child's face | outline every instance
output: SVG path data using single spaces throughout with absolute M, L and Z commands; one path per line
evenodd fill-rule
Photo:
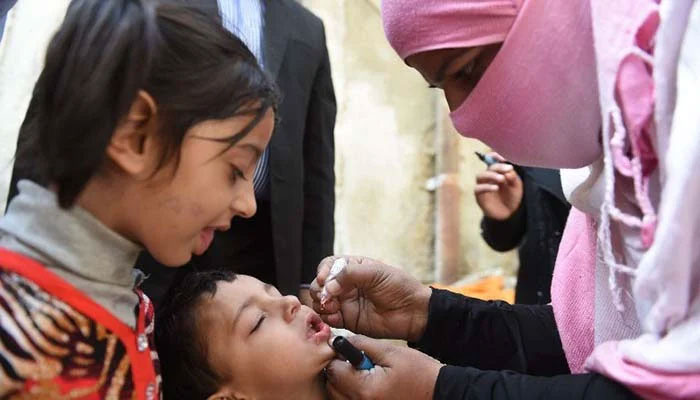
M 273 399 L 285 398 L 285 393 L 302 393 L 316 382 L 322 369 L 334 358 L 334 352 L 327 342 L 330 336 L 330 329 L 312 309 L 302 305 L 295 296 L 282 296 L 273 286 L 267 285 L 252 277 L 239 275 L 233 282 L 219 282 L 215 296 L 202 302 L 199 308 L 199 333 L 207 348 L 207 358 L 212 368 L 227 382 L 224 390 L 232 391 L 236 398 Z
M 202 254 L 212 242 L 215 231 L 228 229 L 233 216 L 251 217 L 256 211 L 253 184 L 253 173 L 260 155 L 269 142 L 274 125 L 274 113 L 269 110 L 258 125 L 234 146 L 226 149 L 230 144 L 214 141 L 218 139 L 225 139 L 242 130 L 255 117 L 243 115 L 223 120 L 208 120 L 195 125 L 186 134 L 182 143 L 179 163 L 174 159 L 140 186 L 138 196 L 130 196 L 136 200 L 134 215 L 137 225 L 131 228 L 137 238 L 159 262 L 171 266 L 179 266 L 189 261 L 192 254 Z

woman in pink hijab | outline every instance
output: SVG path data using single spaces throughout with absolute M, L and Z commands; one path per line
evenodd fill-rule
M 399 348 L 361 336 L 351 339 L 376 362 L 370 373 L 356 371 L 339 361 L 328 366 L 328 389 L 333 399 L 610 399 L 640 397 L 647 399 L 700 399 L 700 181 L 696 175 L 700 165 L 700 2 L 689 0 L 395 0 L 383 0 L 382 15 L 387 38 L 402 60 L 422 74 L 429 84 L 444 91 L 455 128 L 465 136 L 480 139 L 507 158 L 521 165 L 574 169 L 562 171 L 562 183 L 573 206 L 561 244 L 553 279 L 551 306 L 527 306 L 485 302 L 427 288 L 399 270 L 367 258 L 347 257 L 348 265 L 335 279 L 328 274 L 335 257 L 322 262 L 312 292 L 318 309 L 330 324 L 375 337 L 403 339 L 438 360 L 411 349 Z M 324 287 L 333 298 L 321 306 L 318 295 Z

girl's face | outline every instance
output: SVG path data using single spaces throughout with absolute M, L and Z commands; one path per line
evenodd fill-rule
M 179 161 L 175 157 L 137 188 L 139 193 L 130 195 L 132 211 L 124 210 L 132 215 L 129 229 L 135 237 L 131 239 L 141 243 L 161 263 L 171 266 L 180 266 L 189 261 L 193 253 L 200 255 L 210 246 L 216 230 L 227 230 L 234 215 L 249 218 L 256 213 L 256 205 L 253 188 L 253 173 L 259 157 L 269 142 L 274 125 L 274 113 L 269 109 L 264 117 L 256 127 L 233 146 L 227 149 L 229 143 L 216 141 L 232 136 L 243 129 L 253 120 L 254 116 L 244 115 L 222 120 L 207 120 L 192 127 L 186 134 L 182 143 Z
M 443 49 L 421 52 L 406 58 L 406 63 L 420 72 L 431 87 L 443 89 L 449 108 L 453 111 L 461 105 L 471 92 L 497 54 L 502 44 L 489 45 L 467 48 Z
M 259 399 L 310 398 L 309 393 L 314 389 L 322 370 L 334 357 L 334 352 L 327 342 L 330 336 L 330 329 L 313 310 L 301 304 L 295 296 L 282 296 L 275 288 L 249 276 L 239 275 L 233 282 L 218 282 L 215 297 L 203 300 L 199 308 L 199 330 L 202 341 L 207 345 L 207 358 L 212 368 L 227 382 L 224 390 L 234 394 L 236 398 Z

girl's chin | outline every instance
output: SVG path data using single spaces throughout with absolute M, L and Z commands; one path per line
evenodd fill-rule
M 176 268 L 182 266 L 186 264 L 190 261 L 192 257 L 191 253 L 189 254 L 178 254 L 174 252 L 167 253 L 167 258 L 159 257 L 153 257 L 160 263 L 167 267 Z

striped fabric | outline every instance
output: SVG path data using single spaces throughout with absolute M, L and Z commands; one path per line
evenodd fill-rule
M 241 38 L 262 65 L 264 64 L 262 48 L 263 39 L 264 11 L 264 6 L 260 0 L 218 0 L 219 9 L 223 21 L 224 27 Z M 256 166 L 253 179 L 256 197 L 266 197 L 269 178 L 269 147 L 267 147 L 261 156 Z

